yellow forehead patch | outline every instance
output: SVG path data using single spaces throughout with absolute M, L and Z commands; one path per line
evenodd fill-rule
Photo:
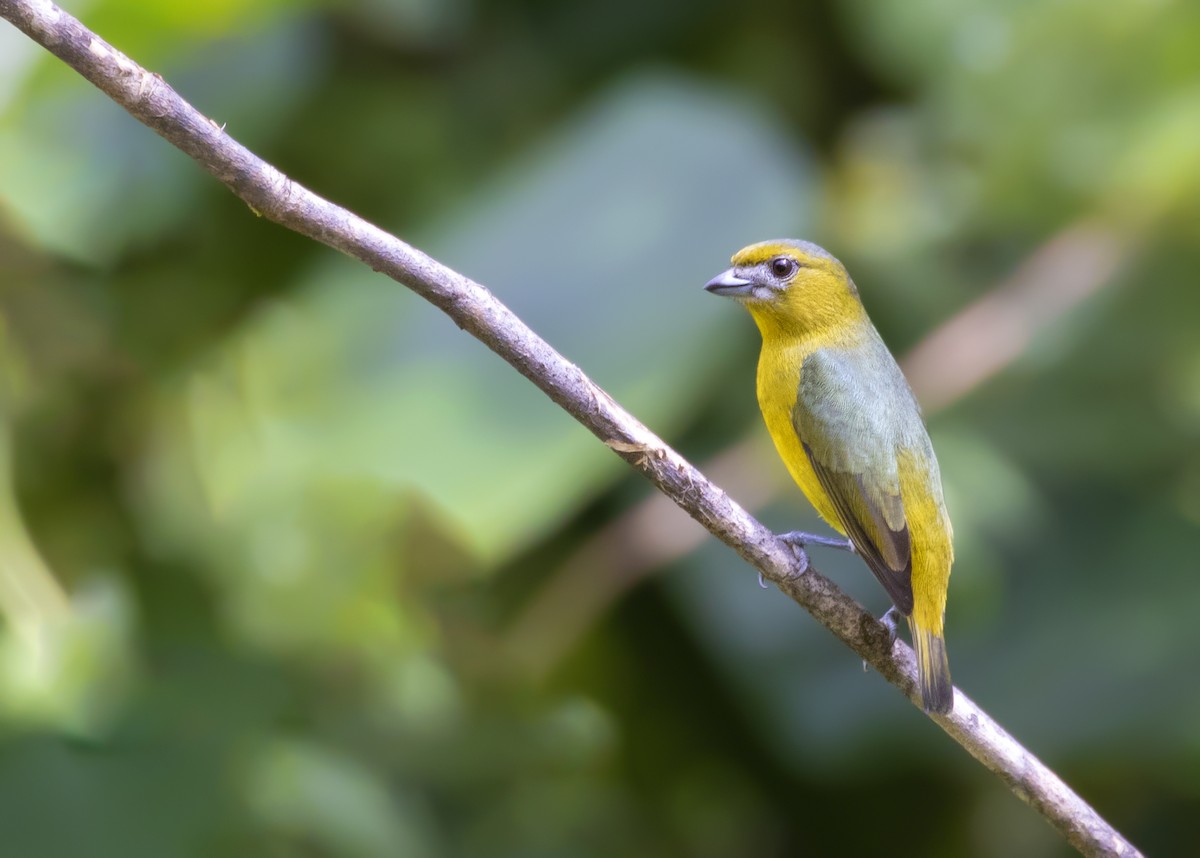
M 780 239 L 761 242 L 747 246 L 736 253 L 731 260 L 734 267 L 749 267 L 760 264 L 778 256 L 788 256 L 809 267 L 823 267 L 821 263 L 836 262 L 835 258 L 822 248 L 810 242 L 793 239 Z

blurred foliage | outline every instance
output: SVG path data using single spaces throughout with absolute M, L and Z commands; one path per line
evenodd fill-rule
M 762 590 L 713 539 L 635 589 L 540 680 L 506 658 L 505 631 L 583 542 L 651 492 L 599 443 L 470 338 L 400 287 L 259 219 L 178 153 L 5 24 L 0 29 L 0 824 L 11 856 L 710 856 L 838 854 L 1029 856 L 1066 854 L 1059 837 L 782 596 Z M 684 3 L 398 0 L 340 2 L 96 0 L 70 9 L 281 169 L 479 279 L 615 396 L 697 462 L 763 430 L 752 398 L 756 335 L 742 314 L 698 289 L 742 243 L 782 234 L 814 237 L 847 261 L 883 334 L 901 354 L 1074 223 L 1096 223 L 1117 249 L 1118 274 L 1045 319 L 1004 371 L 930 419 L 958 537 L 948 633 L 957 681 L 1148 853 L 1179 854 L 1200 837 L 1199 575 L 1200 481 L 1200 159 L 1200 7 L 1180 0 L 1009 4 L 992 1 Z M 854 558 L 819 555 L 818 562 L 874 611 L 885 599 Z M 762 515 L 778 528 L 816 524 L 791 489 Z M 1027 293 L 1034 312 L 1060 301 L 1049 281 Z

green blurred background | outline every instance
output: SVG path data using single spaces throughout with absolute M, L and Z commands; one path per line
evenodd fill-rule
M 0 25 L 0 823 L 6 858 L 189 856 L 516 856 L 1067 855 L 1057 834 L 783 595 L 757 587 L 753 573 L 500 361 L 403 288 L 256 217 L 213 179 L 7 25 Z M 1200 842 L 1200 7 L 1182 0 L 910 2 L 432 0 L 96 0 L 65 5 L 283 171 L 485 283 L 552 343 L 775 528 L 820 527 L 769 449 L 752 394 L 757 335 L 744 312 L 700 290 L 741 244 L 781 235 L 813 238 L 844 259 L 926 406 L 957 535 L 947 634 L 958 684 L 1150 854 L 1187 854 Z M 876 613 L 887 601 L 856 559 L 823 552 L 815 562 Z

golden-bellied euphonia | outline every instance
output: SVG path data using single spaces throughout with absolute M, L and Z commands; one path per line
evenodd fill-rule
M 732 266 L 707 284 L 708 291 L 733 298 L 748 308 L 764 340 L 757 371 L 757 398 L 772 440 L 794 479 L 821 516 L 848 539 L 884 587 L 898 611 L 908 617 L 918 664 L 920 689 L 925 710 L 944 714 L 952 709 L 953 692 L 943 635 L 944 609 L 953 556 L 951 523 L 945 508 L 938 465 L 915 398 L 903 374 L 868 317 L 854 283 L 839 260 L 812 243 L 796 240 L 777 240 L 750 245 L 733 256 Z M 798 533 L 785 535 L 794 542 L 823 541 Z

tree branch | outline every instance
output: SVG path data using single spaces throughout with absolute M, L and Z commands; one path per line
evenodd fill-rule
M 597 386 L 580 369 L 560 355 L 484 288 L 371 224 L 316 195 L 252 154 L 185 101 L 159 75 L 146 71 L 48 0 L 0 0 L 1 15 L 214 175 L 260 215 L 344 253 L 393 278 L 428 300 L 525 376 L 689 514 L 810 613 L 918 706 L 913 652 L 899 640 L 889 649 L 885 632 L 878 622 L 799 556 Z M 952 714 L 930 718 L 1064 834 L 1070 843 L 1086 855 L 1131 856 L 1139 852 L 1047 768 L 958 690 Z

